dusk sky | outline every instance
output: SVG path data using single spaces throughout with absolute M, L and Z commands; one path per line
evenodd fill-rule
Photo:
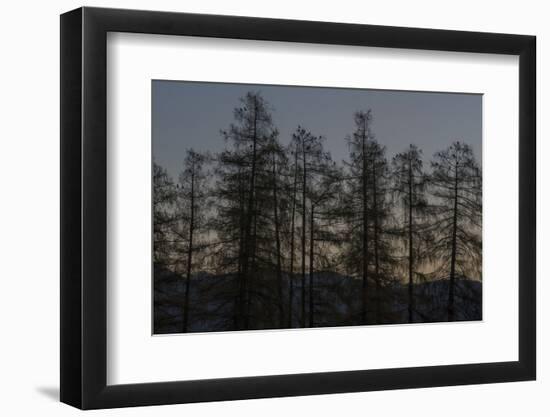
M 347 158 L 348 150 L 345 138 L 354 131 L 353 115 L 355 111 L 373 109 L 373 131 L 378 141 L 387 148 L 388 160 L 414 143 L 422 150 L 426 168 L 434 152 L 444 149 L 454 141 L 461 140 L 471 145 L 481 166 L 482 132 L 482 94 L 435 93 L 360 89 L 304 87 L 153 80 L 152 85 L 152 122 L 153 154 L 155 162 L 166 168 L 171 176 L 176 179 L 181 169 L 186 149 L 217 152 L 223 149 L 225 145 L 219 130 L 227 129 L 233 121 L 233 109 L 239 105 L 239 98 L 251 91 L 260 92 L 271 105 L 273 121 L 280 133 L 280 143 L 288 144 L 294 131 L 298 125 L 326 138 L 325 146 L 336 162 Z

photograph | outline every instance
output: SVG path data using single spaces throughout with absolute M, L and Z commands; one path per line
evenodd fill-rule
M 153 334 L 469 321 L 482 321 L 482 95 L 477 94 L 152 80 L 152 148 Z

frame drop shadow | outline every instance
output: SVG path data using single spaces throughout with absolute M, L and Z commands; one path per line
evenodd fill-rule
M 60 399 L 60 391 L 59 387 L 55 386 L 44 386 L 40 387 L 36 387 L 36 389 L 35 390 L 43 396 L 46 397 L 51 400 L 58 402 Z

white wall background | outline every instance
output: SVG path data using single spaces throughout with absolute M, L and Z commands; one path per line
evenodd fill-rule
M 0 409 L 3 415 L 76 415 L 78 411 L 58 402 L 59 292 L 59 14 L 82 5 L 78 1 L 61 0 L 54 2 L 9 2 L 3 4 L 0 37 L 2 60 L 0 67 L 0 189 L 2 193 L 0 213 L 0 328 L 2 335 L 0 346 Z M 373 414 L 419 416 L 515 415 L 544 416 L 550 414 L 550 362 L 547 358 L 550 342 L 550 327 L 545 323 L 550 314 L 550 304 L 542 303 L 550 294 L 550 285 L 545 278 L 550 272 L 550 267 L 544 258 L 550 247 L 550 219 L 541 213 L 550 210 L 550 192 L 543 187 L 550 178 L 550 164 L 542 165 L 550 154 L 550 148 L 542 139 L 548 130 L 548 123 L 543 118 L 550 93 L 550 84 L 543 73 L 550 74 L 550 28 L 544 2 L 535 0 L 511 1 L 486 1 L 464 0 L 452 2 L 422 0 L 412 1 L 355 1 L 341 0 L 334 2 L 283 0 L 264 2 L 249 0 L 205 0 L 190 2 L 159 0 L 88 1 L 85 5 L 206 13 L 227 14 L 449 29 L 533 34 L 538 36 L 538 194 L 538 280 L 538 346 L 539 352 L 538 381 L 534 382 L 276 399 L 98 411 L 96 415 L 160 416 L 179 415 L 206 416 L 353 415 Z

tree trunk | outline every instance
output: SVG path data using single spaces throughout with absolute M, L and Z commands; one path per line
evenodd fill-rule
M 381 315 L 380 303 L 381 295 L 381 289 L 379 275 L 379 238 L 378 234 L 379 230 L 379 216 L 377 200 L 377 187 L 376 164 L 373 157 L 372 166 L 372 173 L 373 195 L 373 204 L 374 236 L 373 235 L 374 243 L 374 250 L 375 272 L 376 300 L 375 299 L 376 314 L 375 321 L 378 325 L 380 323 Z
M 294 255 L 295 247 L 295 221 L 296 199 L 297 189 L 298 173 L 297 169 L 298 157 L 298 150 L 297 148 L 295 153 L 294 176 L 294 181 L 292 195 L 293 195 L 292 199 L 291 230 L 290 254 L 289 283 L 289 297 L 288 320 L 288 327 L 291 328 L 292 326 L 293 294 L 294 280 L 294 261 L 295 253 Z
M 310 241 L 309 264 L 309 327 L 314 327 L 314 270 L 314 206 L 312 202 L 311 206 L 310 223 Z
M 454 321 L 455 316 L 454 305 L 454 298 L 455 272 L 456 265 L 457 235 L 458 199 L 458 170 L 457 163 L 455 163 L 455 173 L 454 196 L 453 226 L 452 236 L 451 259 L 449 287 L 448 310 L 448 321 Z
M 276 246 L 276 260 L 278 293 L 279 305 L 279 322 L 282 328 L 284 324 L 284 317 L 283 284 L 282 277 L 281 254 L 281 246 L 279 229 L 278 206 L 277 174 L 275 153 L 273 156 L 273 193 L 274 215 Z
M 252 138 L 253 142 L 253 147 L 249 185 L 249 191 L 247 213 L 247 219 L 245 237 L 245 252 L 243 256 L 243 267 L 244 293 L 242 300 L 240 320 L 246 330 L 249 324 L 248 313 L 250 302 L 249 298 L 250 294 L 249 270 L 250 256 L 253 249 L 252 246 L 252 224 L 254 223 L 255 215 L 254 211 L 255 195 L 255 184 L 257 148 L 257 108 L 255 108 L 254 113 L 253 134 Z
M 235 305 L 234 314 L 234 328 L 237 329 L 241 328 L 243 322 L 242 317 L 245 291 L 245 279 L 243 271 L 246 240 L 246 218 L 245 205 L 246 195 L 245 191 L 246 187 L 243 173 L 240 167 L 238 180 L 239 188 L 239 254 L 237 275 L 238 279 L 238 288 Z
M 250 327 L 250 323 L 252 300 L 251 294 L 252 282 L 252 275 L 250 272 L 247 281 L 246 305 L 245 314 L 245 329 L 248 329 Z M 257 230 L 257 217 L 258 216 L 254 215 L 252 235 L 251 240 L 252 240 L 251 245 L 252 250 L 250 256 L 250 271 L 256 271 L 256 252 Z M 255 204 L 253 210 L 256 214 L 256 206 Z
M 366 132 L 362 139 L 362 160 L 363 164 L 362 169 L 362 224 L 363 228 L 362 243 L 362 311 L 361 320 L 362 324 L 367 324 L 367 307 L 368 285 L 368 208 L 367 176 L 367 167 L 366 144 Z
M 302 295 L 301 299 L 302 305 L 301 323 L 302 327 L 305 327 L 305 314 L 306 310 L 305 305 L 305 297 L 306 293 L 305 288 L 306 260 L 306 177 L 307 173 L 306 169 L 306 165 L 305 144 L 302 138 L 302 148 L 303 170 L 303 177 L 302 200 L 302 241 L 301 239 L 302 252 L 301 267 L 302 265 L 301 288 Z
M 409 228 L 408 232 L 409 236 L 409 270 L 408 291 L 409 303 L 408 307 L 409 323 L 413 323 L 413 255 L 413 226 L 412 222 L 413 200 L 413 185 L 412 166 L 412 162 L 409 154 L 409 191 L 408 214 L 409 220 L 408 224 Z
M 183 331 L 185 334 L 188 330 L 189 302 L 189 296 L 190 284 L 192 269 L 192 257 L 193 247 L 194 223 L 195 209 L 194 178 L 195 174 L 194 170 L 194 166 L 192 166 L 191 171 L 190 210 L 189 239 L 188 245 L 187 264 L 187 270 L 185 286 L 184 315 L 183 313 Z

